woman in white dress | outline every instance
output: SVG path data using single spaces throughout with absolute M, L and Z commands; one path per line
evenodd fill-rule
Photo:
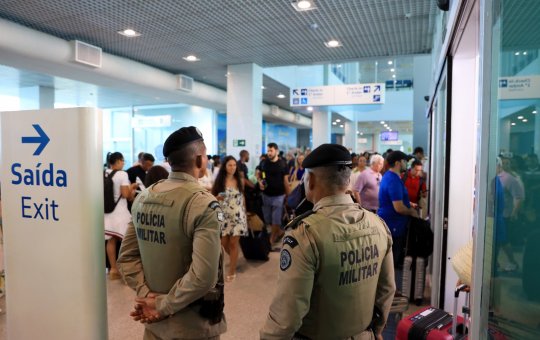
M 122 240 L 126 232 L 128 225 L 131 220 L 131 215 L 128 209 L 127 201 L 134 199 L 137 183 L 131 184 L 129 180 L 127 172 L 123 171 L 124 163 L 124 156 L 119 152 L 115 152 L 107 154 L 107 160 L 108 168 L 105 172 L 109 175 L 114 171 L 112 179 L 113 183 L 114 201 L 117 202 L 113 212 L 104 214 L 104 219 L 106 246 L 106 251 L 110 266 L 109 275 L 109 279 L 113 280 L 121 278 L 117 268 L 116 259 L 117 240 Z

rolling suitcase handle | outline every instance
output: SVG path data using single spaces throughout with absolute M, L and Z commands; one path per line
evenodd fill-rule
M 458 319 L 457 308 L 459 295 L 461 291 L 467 291 L 465 302 L 462 310 L 463 316 L 463 335 L 466 335 L 467 331 L 467 325 L 468 315 L 470 314 L 470 310 L 468 305 L 469 297 L 469 286 L 465 284 L 462 284 L 455 288 L 454 298 L 455 296 L 454 307 L 452 325 L 452 330 L 451 334 L 454 339 L 457 339 L 457 323 Z

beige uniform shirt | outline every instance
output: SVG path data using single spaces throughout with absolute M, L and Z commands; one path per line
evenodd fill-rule
M 161 315 L 171 317 L 156 323 L 145 325 L 147 329 L 162 339 L 181 339 L 212 337 L 225 332 L 226 324 L 224 318 L 220 323 L 212 325 L 198 314 L 200 306 L 193 303 L 202 297 L 216 284 L 221 250 L 220 239 L 220 229 L 223 218 L 221 209 L 215 198 L 201 187 L 195 178 L 185 173 L 173 172 L 168 179 L 149 188 L 139 195 L 132 206 L 132 221 L 122 243 L 118 264 L 119 269 L 129 286 L 134 289 L 139 297 L 145 297 L 150 292 L 164 294 L 156 298 L 156 308 Z
M 295 229 L 287 231 L 283 241 L 276 295 L 270 307 L 268 318 L 260 334 L 262 339 L 291 339 L 295 333 L 311 339 L 372 339 L 374 334 L 370 331 L 366 331 L 372 319 L 374 306 L 377 306 L 383 315 L 376 323 L 375 328 L 377 333 L 381 332 L 388 316 L 395 290 L 393 263 L 391 248 L 392 242 L 391 235 L 387 227 L 379 217 L 363 209 L 352 201 L 349 195 L 336 195 L 323 198 L 314 207 L 315 213 L 303 219 Z

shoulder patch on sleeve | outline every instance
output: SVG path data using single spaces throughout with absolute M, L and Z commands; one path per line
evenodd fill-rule
M 291 236 L 287 236 L 283 238 L 283 245 L 287 245 L 291 247 L 292 248 L 296 247 L 298 245 L 298 241 L 293 237 Z
M 282 249 L 280 257 L 280 269 L 283 271 L 287 270 L 290 266 L 292 262 L 291 254 L 290 254 L 288 250 L 284 249 Z
M 216 208 L 220 207 L 220 205 L 218 201 L 213 201 L 207 206 L 210 208 L 214 210 L 216 210 Z

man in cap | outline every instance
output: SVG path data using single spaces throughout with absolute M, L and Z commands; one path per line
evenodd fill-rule
M 136 199 L 132 208 L 132 222 L 123 241 L 118 262 L 119 270 L 126 282 L 137 294 L 135 310 L 131 314 L 134 319 L 145 323 L 144 340 L 169 339 L 217 339 L 227 329 L 223 314 L 223 281 L 220 239 L 220 228 L 223 218 L 219 203 L 196 181 L 205 173 L 207 162 L 206 149 L 202 135 L 198 129 L 192 126 L 182 128 L 171 134 L 164 143 L 163 153 L 173 169 L 169 178 L 146 189 Z
M 307 199 L 315 204 L 314 208 L 291 221 L 282 243 L 277 289 L 265 324 L 260 332 L 261 339 L 367 339 L 382 338 L 381 333 L 386 321 L 395 291 L 390 233 L 383 221 L 374 214 L 357 206 L 346 192 L 351 172 L 351 158 L 347 149 L 337 144 L 322 144 L 306 157 L 303 164 L 306 169 L 304 183 Z
M 392 151 L 385 157 L 389 168 L 384 174 L 381 181 L 379 191 L 379 208 L 377 213 L 386 223 L 391 232 L 393 243 L 392 248 L 395 278 L 398 291 L 402 289 L 402 273 L 405 256 L 405 250 L 408 225 L 410 216 L 419 217 L 419 212 L 416 208 L 416 204 L 411 204 L 409 199 L 408 192 L 401 178 L 401 173 L 406 170 L 408 161 L 413 158 L 400 151 Z M 392 315 L 385 331 L 385 337 L 394 337 L 397 325 Z

